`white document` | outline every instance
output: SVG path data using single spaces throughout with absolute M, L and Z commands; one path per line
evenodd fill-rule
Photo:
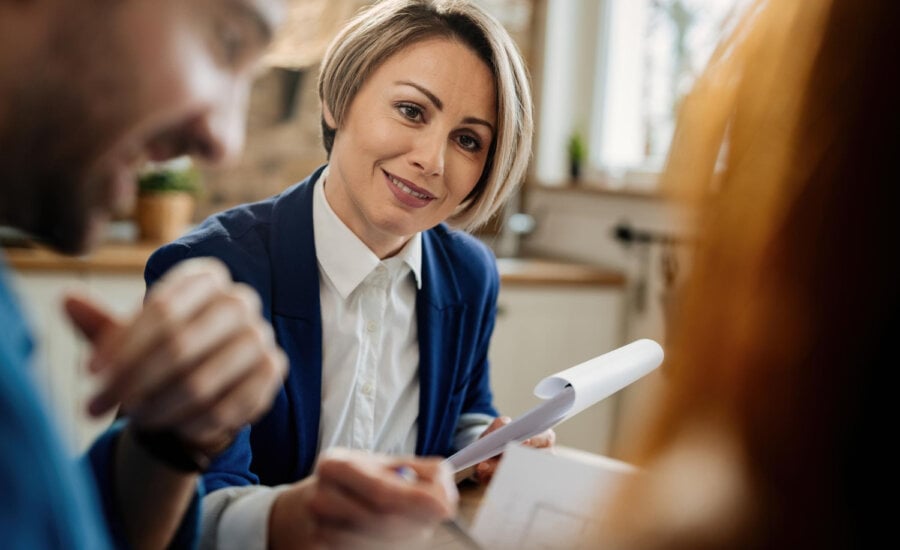
M 606 504 L 620 482 L 639 471 L 629 464 L 598 455 L 562 448 L 552 452 L 511 444 L 504 452 L 504 457 L 487 490 L 472 527 L 471 534 L 481 547 L 493 549 L 540 550 L 561 548 L 572 549 L 591 549 L 600 546 L 597 536 L 602 534 L 597 522 L 601 509 Z
M 543 379 L 534 389 L 535 396 L 546 400 L 505 426 L 475 441 L 448 458 L 447 461 L 454 471 L 458 472 L 499 454 L 508 443 L 522 441 L 549 429 L 634 382 L 658 367 L 663 361 L 663 350 L 659 344 L 649 339 L 641 339 Z

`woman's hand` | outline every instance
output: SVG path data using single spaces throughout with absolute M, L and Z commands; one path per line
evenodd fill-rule
M 321 456 L 313 475 L 295 484 L 278 496 L 271 510 L 269 522 L 269 546 L 275 550 L 315 547 L 336 548 L 393 548 L 397 543 L 427 537 L 440 521 L 453 516 L 457 509 L 458 494 L 452 479 L 452 473 L 439 458 L 397 458 L 341 449 L 332 449 Z M 402 467 L 415 475 L 402 476 L 398 473 Z
M 501 454 L 475 465 L 473 476 L 477 482 L 485 484 L 489 483 L 492 478 L 502 456 Z M 551 428 L 522 442 L 523 445 L 530 446 L 536 448 L 550 448 L 554 446 L 556 437 L 555 433 Z M 510 423 L 511 419 L 505 416 L 502 416 L 495 419 L 482 434 L 480 437 L 484 437 L 488 434 Z

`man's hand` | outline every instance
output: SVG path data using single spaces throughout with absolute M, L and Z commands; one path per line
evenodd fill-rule
M 480 483 L 486 484 L 490 482 L 502 457 L 502 453 L 476 465 L 473 475 L 476 480 Z M 555 433 L 551 428 L 522 442 L 523 445 L 530 446 L 536 448 L 553 448 L 556 438 Z M 505 416 L 495 418 L 479 438 L 485 437 L 488 434 L 510 423 L 511 419 Z
M 272 508 L 269 523 L 269 545 L 276 550 L 312 547 L 340 548 L 391 547 L 398 542 L 426 537 L 439 522 L 455 515 L 459 495 L 452 479 L 452 472 L 438 458 L 398 458 L 333 448 L 321 456 L 314 474 L 279 495 Z M 415 472 L 414 480 L 397 473 L 402 466 Z
M 226 267 L 217 260 L 204 258 L 185 261 L 172 269 L 150 291 L 141 310 L 129 319 L 116 319 L 84 297 L 68 296 L 64 305 L 72 322 L 93 345 L 88 369 L 102 379 L 101 388 L 88 405 L 91 415 L 101 415 L 119 404 L 137 429 L 172 431 L 188 446 L 208 454 L 221 450 L 229 444 L 240 427 L 256 419 L 267 410 L 286 373 L 287 363 L 284 353 L 276 345 L 271 327 L 261 315 L 259 298 L 249 286 L 233 282 Z

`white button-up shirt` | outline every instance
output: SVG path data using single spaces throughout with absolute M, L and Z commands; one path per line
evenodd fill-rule
M 419 356 L 416 316 L 416 292 L 421 284 L 421 234 L 415 234 L 395 256 L 381 261 L 341 220 L 328 204 L 324 191 L 327 180 L 327 171 L 315 184 L 313 203 L 313 227 L 320 279 L 320 291 L 323 343 L 322 379 L 322 403 L 319 436 L 319 452 L 337 446 L 396 454 L 411 454 L 415 452 L 419 396 L 418 364 Z

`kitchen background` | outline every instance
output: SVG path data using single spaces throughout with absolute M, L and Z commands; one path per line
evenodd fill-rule
M 665 200 L 658 183 L 678 104 L 744 0 L 478 0 L 507 26 L 528 62 L 535 90 L 537 130 L 531 173 L 517 197 L 502 215 L 479 236 L 497 252 L 502 278 L 499 315 L 491 352 L 493 384 L 499 409 L 515 417 L 538 402 L 531 391 L 539 379 L 643 336 L 665 343 L 664 302 L 685 271 L 691 214 Z M 316 91 L 317 65 L 332 34 L 365 0 L 299 0 L 291 3 L 291 19 L 275 46 L 252 93 L 246 151 L 237 166 L 202 170 L 203 186 L 192 221 L 231 206 L 271 196 L 304 177 L 326 160 L 320 141 L 320 111 Z M 81 449 L 109 420 L 85 420 L 82 404 L 92 382 L 81 373 L 85 350 L 59 314 L 59 294 L 73 286 L 83 287 L 123 313 L 138 305 L 144 290 L 141 272 L 144 260 L 158 243 L 137 240 L 130 219 L 117 223 L 109 243 L 89 258 L 65 259 L 35 248 L 11 248 L 6 251 L 43 342 L 38 375 L 71 431 L 72 444 Z M 647 405 L 649 386 L 664 383 L 664 368 L 557 428 L 560 443 L 614 456 Z

